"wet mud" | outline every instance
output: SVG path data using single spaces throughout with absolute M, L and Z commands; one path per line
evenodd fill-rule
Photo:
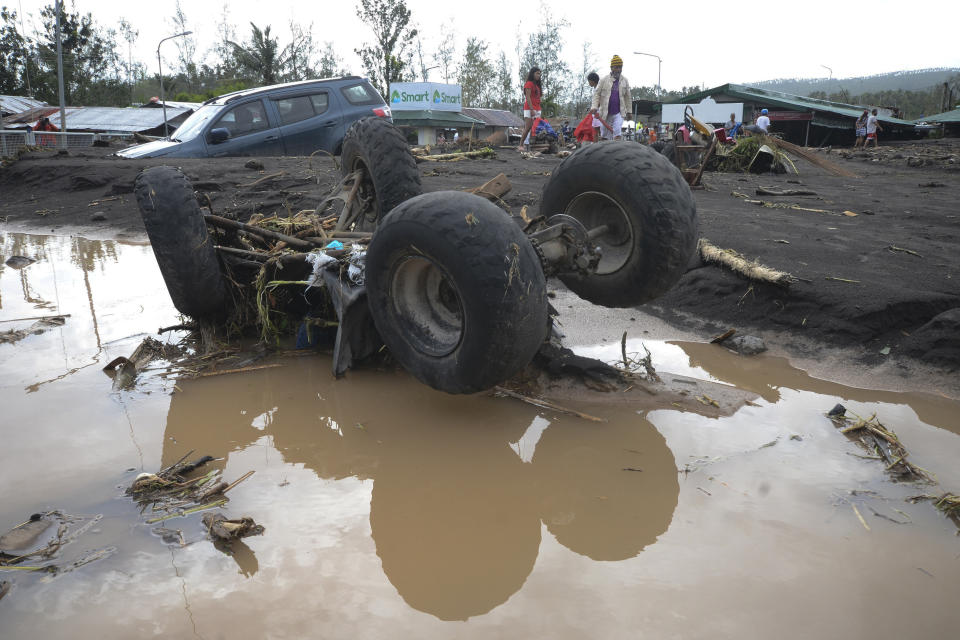
M 957 527 L 929 504 L 906 501 L 920 492 L 960 491 L 960 402 L 939 395 L 869 390 L 818 380 L 777 357 L 746 358 L 709 343 L 628 340 L 631 353 L 649 347 L 659 375 L 676 387 L 688 384 L 724 386 L 748 401 L 706 415 L 641 392 L 627 401 L 597 392 L 556 398 L 566 406 L 606 419 L 598 423 L 488 394 L 460 397 L 434 392 L 401 371 L 360 368 L 333 380 L 328 355 L 276 359 L 281 367 L 193 380 L 164 377 L 163 362 L 141 373 L 132 389 L 114 389 L 101 367 L 134 347 L 154 331 L 177 320 L 148 246 L 70 238 L 6 234 L 2 255 L 26 255 L 38 261 L 22 270 L 0 269 L 0 320 L 68 313 L 63 325 L 0 347 L 0 435 L 4 439 L 0 533 L 28 519 L 29 514 L 57 509 L 98 518 L 72 545 L 78 550 L 111 549 L 71 571 L 58 575 L 0 570 L 0 579 L 13 585 L 0 603 L 3 638 L 160 635 L 171 637 L 503 637 L 604 638 L 665 637 L 949 637 L 960 620 L 953 602 L 960 584 Z M 228 518 L 253 517 L 266 532 L 234 543 L 230 556 L 211 545 L 198 512 L 150 525 L 124 493 L 139 473 L 165 468 L 193 450 L 230 479 L 255 471 L 217 512 Z M 824 414 L 838 402 L 864 418 L 874 413 L 902 440 L 914 463 L 936 475 L 936 487 L 892 482 L 879 461 L 868 459 Z M 609 326 L 574 348 L 579 354 L 615 362 L 620 356 L 620 326 Z

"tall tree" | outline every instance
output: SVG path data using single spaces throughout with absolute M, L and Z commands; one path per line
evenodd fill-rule
M 541 102 L 545 116 L 558 113 L 566 88 L 566 80 L 569 74 L 569 69 L 563 58 L 563 30 L 570 25 L 565 19 L 554 17 L 545 3 L 541 2 L 540 8 L 538 12 L 539 20 L 538 30 L 528 35 L 521 57 L 520 73 L 524 82 L 531 67 L 540 67 L 543 90 Z
M 514 93 L 513 78 L 513 70 L 505 54 L 501 49 L 496 65 L 493 92 L 493 105 L 497 108 L 505 110 L 512 110 L 517 104 L 517 97 Z
M 357 16 L 374 32 L 375 42 L 355 51 L 360 57 L 371 80 L 384 96 L 388 96 L 390 83 L 403 80 L 409 63 L 410 44 L 418 34 L 417 30 L 410 26 L 411 13 L 403 0 L 360 0 L 357 10 Z
M 116 35 L 114 31 L 101 29 L 94 22 L 91 14 L 68 13 L 65 4 L 60 4 L 61 44 L 64 62 L 63 68 L 65 101 L 68 105 L 112 103 L 125 94 L 122 79 L 122 69 L 116 49 Z M 36 44 L 40 67 L 36 96 L 54 104 L 58 99 L 57 80 L 56 11 L 54 6 L 48 5 L 41 10 L 42 32 L 38 36 Z
M 229 40 L 232 49 L 232 53 L 242 75 L 264 85 L 276 84 L 280 79 L 285 62 L 279 47 L 278 37 L 271 37 L 271 26 L 267 26 L 262 30 L 251 21 L 251 36 L 249 41 L 242 45 Z
M 305 27 L 291 20 L 289 25 L 291 33 L 291 42 L 284 50 L 283 56 L 285 65 L 284 70 L 284 80 L 289 81 L 296 81 L 310 79 L 317 75 L 315 64 L 317 55 L 316 46 L 313 37 L 313 24 L 311 23 Z
M 585 113 L 589 108 L 593 95 L 593 91 L 589 86 L 587 80 L 587 74 L 597 71 L 596 56 L 589 41 L 584 41 L 582 48 L 582 63 L 578 74 L 570 79 L 571 93 L 571 100 L 573 104 L 573 111 L 577 118 L 582 118 Z
M 0 94 L 18 94 L 25 93 L 28 58 L 27 41 L 17 28 L 17 13 L 2 6 L 0 10 Z
M 240 73 L 240 68 L 234 55 L 232 43 L 237 39 L 235 26 L 229 21 L 229 5 L 224 2 L 219 20 L 216 25 L 217 39 L 211 50 L 214 58 L 213 69 L 216 76 L 222 79 L 235 79 Z
M 198 68 L 196 60 L 196 38 L 192 35 L 177 38 L 173 40 L 177 50 L 178 71 L 188 78 L 193 88 L 198 84 Z M 175 1 L 175 11 L 172 20 L 175 33 L 185 33 L 191 30 L 180 0 Z
M 493 101 L 492 91 L 494 78 L 493 66 L 487 58 L 486 51 L 488 46 L 486 42 L 475 37 L 470 37 L 467 41 L 463 58 L 460 63 L 457 70 L 457 81 L 461 85 L 462 95 L 462 102 L 464 106 L 484 108 L 490 107 Z
M 350 75 L 350 71 L 344 65 L 343 59 L 337 54 L 331 41 L 326 41 L 320 55 L 318 73 L 318 77 L 323 78 L 336 77 Z
M 455 56 L 456 58 L 456 34 L 452 18 L 442 26 L 441 31 L 444 35 L 437 49 L 434 59 L 441 72 L 445 83 L 449 83 L 456 73 Z

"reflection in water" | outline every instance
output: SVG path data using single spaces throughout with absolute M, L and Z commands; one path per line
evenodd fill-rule
M 957 412 L 957 402 L 939 395 L 872 390 L 848 386 L 815 378 L 804 371 L 791 366 L 785 358 L 769 356 L 755 357 L 744 357 L 733 354 L 721 346 L 707 343 L 675 342 L 688 355 L 691 367 L 700 367 L 713 377 L 742 389 L 754 392 L 770 403 L 775 405 L 781 398 L 781 388 L 838 396 L 842 399 L 864 402 L 884 402 L 892 404 L 908 403 L 923 422 L 941 427 L 960 434 L 960 416 Z
M 190 450 L 223 458 L 268 436 L 287 464 L 303 464 L 325 479 L 356 478 L 373 480 L 369 525 L 384 572 L 408 605 L 446 620 L 463 620 L 492 610 L 520 589 L 536 563 L 543 525 L 568 549 L 595 560 L 621 560 L 634 557 L 669 527 L 679 491 L 675 462 L 662 437 L 645 419 L 626 411 L 622 419 L 598 426 L 573 419 L 549 421 L 517 403 L 486 397 L 453 397 L 433 391 L 402 375 L 337 382 L 308 365 L 298 365 L 301 376 L 287 374 L 247 376 L 246 393 L 239 394 L 236 383 L 213 379 L 179 383 L 184 392 L 172 395 L 161 465 L 171 464 Z M 538 440 L 524 436 L 530 426 L 541 433 Z M 523 453 L 513 447 L 524 441 Z

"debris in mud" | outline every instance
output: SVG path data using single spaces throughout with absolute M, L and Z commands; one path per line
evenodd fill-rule
M 89 551 L 72 560 L 64 562 L 47 562 L 60 556 L 64 548 L 87 532 L 102 519 L 102 515 L 70 515 L 57 510 L 44 513 L 37 513 L 0 536 L 0 571 L 44 572 L 58 574 L 69 571 L 112 554 L 116 549 L 110 547 Z M 40 541 L 48 532 L 53 534 L 45 543 Z M 32 561 L 28 564 L 23 564 L 28 560 Z
M 953 494 L 948 492 L 938 496 L 926 494 L 911 497 L 907 500 L 914 503 L 922 501 L 932 501 L 935 507 L 945 514 L 949 518 L 960 528 L 960 495 Z M 960 530 L 957 534 L 960 535 Z
M 183 352 L 181 348 L 175 345 L 162 343 L 151 337 L 146 337 L 134 351 L 129 358 L 119 356 L 106 365 L 102 370 L 114 379 L 112 386 L 114 390 L 131 388 L 134 384 L 139 373 L 151 362 L 158 359 L 172 361 L 181 356 Z
M 5 261 L 5 264 L 11 268 L 20 270 L 37 261 L 28 257 L 16 255 L 17 256 L 12 256 Z
M 886 463 L 886 471 L 897 480 L 935 484 L 934 480 L 927 471 L 907 461 L 908 453 L 894 432 L 880 423 L 875 414 L 866 419 L 854 415 L 855 419 L 847 417 L 845 407 L 837 405 L 827 414 L 844 435 L 857 442 L 866 450 L 876 455 Z
M 465 151 L 433 155 L 416 155 L 414 156 L 417 163 L 428 161 L 444 161 L 451 162 L 460 161 L 465 159 L 496 158 L 496 151 L 488 146 L 484 148 L 472 151 Z
M 748 335 L 737 335 L 723 342 L 724 346 L 734 350 L 741 355 L 755 355 L 766 351 L 767 347 L 764 341 L 759 337 Z
M 498 386 L 493 389 L 495 395 L 502 395 L 517 399 L 537 407 L 547 409 L 561 413 L 571 415 L 595 422 L 606 422 L 606 419 L 594 416 L 572 409 L 567 408 L 547 400 L 528 396 Z
M 146 520 L 146 524 L 154 524 L 174 518 L 225 505 L 229 501 L 225 494 L 237 485 L 253 475 L 253 471 L 248 472 L 232 483 L 223 482 L 220 469 L 214 469 L 203 475 L 188 480 L 187 476 L 215 459 L 210 456 L 203 456 L 192 462 L 184 462 L 192 454 L 192 450 L 174 464 L 156 473 L 141 473 L 126 491 L 140 506 L 142 513 L 160 514 Z
M 737 252 L 731 249 L 722 249 L 713 245 L 705 238 L 700 238 L 698 246 L 700 255 L 704 262 L 726 267 L 735 273 L 751 280 L 773 284 L 785 287 L 796 281 L 795 277 L 788 273 L 776 270 L 754 261 L 749 261 Z
M 221 514 L 207 513 L 202 518 L 202 522 L 209 536 L 216 542 L 228 544 L 233 541 L 246 537 L 263 534 L 265 530 L 264 526 L 257 524 L 250 516 L 245 516 L 238 519 L 228 519 Z
M 621 359 L 618 363 L 617 368 L 628 374 L 637 375 L 641 369 L 644 371 L 643 378 L 650 381 L 658 382 L 662 381 L 655 368 L 652 362 L 652 353 L 641 343 L 645 353 L 645 357 L 639 358 L 639 352 L 628 354 L 626 349 L 627 331 L 622 334 L 621 341 Z
M 25 329 L 0 331 L 0 344 L 11 343 L 17 342 L 31 335 L 39 335 L 53 328 L 62 327 L 66 322 L 66 318 L 69 314 L 37 318 L 35 322 Z M 33 320 L 34 318 L 23 318 L 17 320 Z

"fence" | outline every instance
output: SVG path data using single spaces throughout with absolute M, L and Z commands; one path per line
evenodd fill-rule
M 32 132 L 5 130 L 0 132 L 0 157 L 12 157 L 21 149 L 27 147 L 36 147 L 54 149 L 65 148 L 69 149 L 76 148 L 90 147 L 98 140 L 107 141 L 133 138 L 132 134 L 108 133 L 101 134 L 95 133 L 49 132 Z

